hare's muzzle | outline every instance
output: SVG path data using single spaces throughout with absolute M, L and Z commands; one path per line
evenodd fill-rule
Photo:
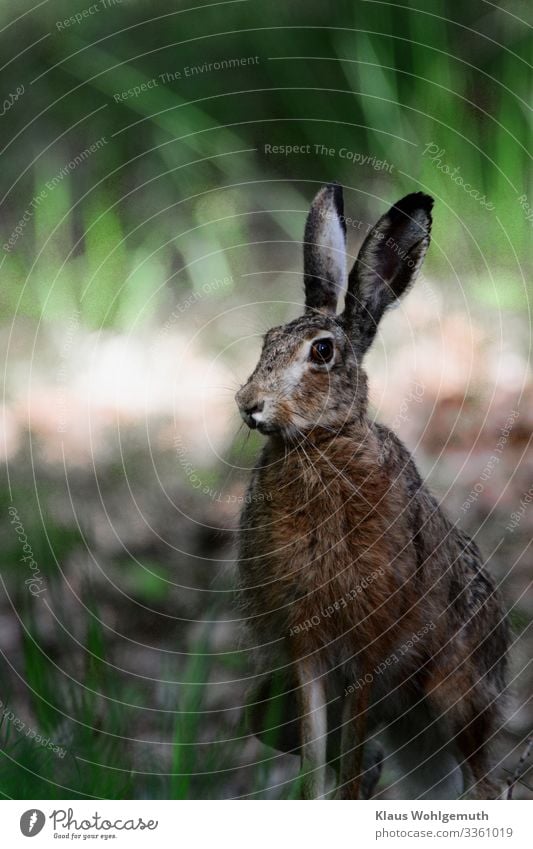
M 263 409 L 265 405 L 265 401 L 259 401 L 247 407 L 239 407 L 242 419 L 245 421 L 247 425 L 253 429 L 261 422 Z
M 243 420 L 251 429 L 255 429 L 262 421 L 262 416 L 265 404 L 264 399 L 257 398 L 256 394 L 251 392 L 249 386 L 245 386 L 236 394 L 235 399 Z

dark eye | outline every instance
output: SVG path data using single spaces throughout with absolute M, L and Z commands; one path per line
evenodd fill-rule
M 316 340 L 312 345 L 310 352 L 310 359 L 317 364 L 323 364 L 331 361 L 334 353 L 334 346 L 332 340 L 328 338 Z

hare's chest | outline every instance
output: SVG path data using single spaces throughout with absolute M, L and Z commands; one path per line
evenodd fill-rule
M 389 583 L 383 573 L 390 560 L 390 536 L 383 522 L 383 499 L 379 486 L 366 487 L 358 480 L 357 468 L 350 473 L 313 476 L 308 473 L 281 478 L 276 489 L 266 482 L 266 487 L 273 495 L 268 504 L 268 533 L 263 539 L 266 544 L 265 564 L 278 593 L 292 599 L 291 620 L 304 614 L 320 617 L 323 624 L 329 618 L 341 628 L 350 627 L 357 607 L 364 616 L 364 607 L 383 601 L 374 597 Z M 304 610 L 299 610 L 301 600 Z
M 272 501 L 269 541 L 271 568 L 278 579 L 289 584 L 294 597 L 306 597 L 318 607 L 331 597 L 342 594 L 344 584 L 353 578 L 353 569 L 347 569 L 353 549 L 357 547 L 357 535 L 352 532 L 353 512 L 347 505 L 347 494 L 339 485 L 306 487 L 294 482 L 292 486 L 278 491 Z

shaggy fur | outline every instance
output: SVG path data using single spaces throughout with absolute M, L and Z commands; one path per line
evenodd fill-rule
M 450 523 L 424 485 L 407 450 L 392 432 L 367 417 L 367 379 L 361 363 L 385 309 L 409 288 L 417 274 L 430 241 L 432 199 L 419 193 L 405 197 L 380 219 L 364 243 L 349 277 L 344 313 L 336 315 L 336 301 L 345 278 L 344 231 L 341 187 L 325 186 L 316 196 L 307 221 L 304 250 L 306 315 L 267 333 L 258 366 L 235 398 L 245 421 L 269 437 L 251 479 L 240 535 L 240 599 L 256 649 L 258 672 L 263 676 L 251 699 L 251 729 L 278 747 L 301 753 L 304 795 L 313 798 L 327 795 L 327 761 L 337 768 L 337 795 L 344 798 L 370 797 L 379 778 L 382 755 L 372 737 L 384 726 L 389 747 L 403 764 L 405 780 L 402 790 L 406 795 L 451 798 L 468 792 L 471 798 L 494 798 L 499 790 L 490 776 L 489 743 L 500 722 L 500 697 L 504 687 L 508 634 L 500 601 L 474 542 Z M 283 714 L 274 729 L 267 727 L 266 713 L 276 699 Z M 332 359 L 320 359 L 312 345 L 326 339 L 326 356 L 333 347 Z

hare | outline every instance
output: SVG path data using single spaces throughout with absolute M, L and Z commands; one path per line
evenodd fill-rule
M 506 685 L 507 626 L 501 603 L 474 542 L 448 520 L 422 482 L 410 454 L 394 433 L 367 416 L 367 378 L 362 364 L 384 312 L 406 292 L 417 276 L 430 242 L 432 198 L 420 192 L 407 195 L 381 217 L 365 239 L 347 280 L 344 311 L 337 314 L 337 301 L 346 284 L 346 233 L 341 186 L 324 185 L 313 201 L 305 226 L 304 249 L 305 310 L 303 316 L 266 333 L 258 365 L 235 397 L 244 422 L 267 437 L 248 490 L 240 526 L 239 599 L 256 648 L 258 683 L 249 712 L 252 731 L 277 747 L 300 754 L 304 798 L 325 798 L 334 790 L 338 798 L 369 798 L 375 790 L 384 756 L 376 734 L 402 769 L 399 790 L 404 798 L 496 798 L 499 788 L 491 777 L 490 743 L 501 721 L 502 694 Z M 265 712 L 277 703 L 282 715 L 265 730 Z M 328 785 L 332 765 L 337 769 L 336 790 Z

